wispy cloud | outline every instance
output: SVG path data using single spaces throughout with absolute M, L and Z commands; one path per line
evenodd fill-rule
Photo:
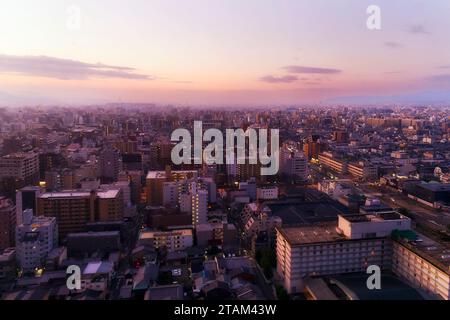
M 290 65 L 288 66 L 283 66 L 285 67 L 281 68 L 290 73 L 305 74 L 335 74 L 340 73 L 343 71 L 342 70 L 330 68 L 316 67 L 301 66 L 295 65 Z
M 419 35 L 427 35 L 431 33 L 426 29 L 426 28 L 424 25 L 416 24 L 408 27 L 408 32 L 412 34 Z
M 269 83 L 291 83 L 296 81 L 299 79 L 295 76 L 289 75 L 283 76 L 279 76 L 268 75 L 261 77 L 260 80 L 261 81 Z
M 117 78 L 141 80 L 154 80 L 153 76 L 137 73 L 134 68 L 119 66 L 114 66 L 98 63 L 94 64 L 73 60 L 44 56 L 21 56 L 0 54 L 0 73 L 10 73 L 31 76 L 54 78 L 64 80 L 81 80 L 93 78 Z
M 391 41 L 388 41 L 384 42 L 384 45 L 389 48 L 398 49 L 396 48 L 401 48 L 403 45 L 397 42 Z

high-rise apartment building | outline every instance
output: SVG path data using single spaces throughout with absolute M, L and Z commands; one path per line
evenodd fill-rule
M 392 242 L 389 237 L 394 230 L 409 230 L 411 226 L 411 220 L 403 215 L 395 214 L 361 215 L 339 216 L 338 223 L 313 225 L 277 229 L 276 251 L 277 255 L 277 272 L 283 280 L 286 290 L 291 293 L 300 292 L 304 287 L 305 281 L 308 277 L 359 272 L 365 272 L 369 265 L 376 265 L 383 269 L 391 268 L 392 258 Z
M 36 184 L 39 180 L 39 158 L 37 153 L 29 152 L 31 153 L 16 153 L 7 155 L 0 158 L 0 180 L 4 178 L 12 177 L 17 181 L 22 181 L 23 186 Z
M 198 188 L 197 184 L 195 182 L 191 182 L 189 190 L 186 191 L 180 194 L 180 210 L 183 212 L 190 212 L 192 216 L 192 224 L 195 228 L 198 224 L 203 224 L 207 222 L 208 200 L 208 191 L 203 189 Z
M 90 222 L 107 221 L 114 221 L 122 219 L 124 210 L 123 193 L 121 189 L 114 189 L 112 190 L 100 190 L 86 191 L 72 190 L 57 192 L 44 193 L 38 197 L 38 215 L 56 218 L 59 229 L 59 236 L 62 240 L 68 233 L 80 232 L 84 231 L 85 225 Z
M 58 244 L 58 229 L 55 217 L 33 216 L 32 210 L 28 209 L 24 211 L 23 224 L 16 226 L 16 251 L 18 263 L 22 271 L 27 272 L 32 272 L 45 266 L 45 261 L 48 255 Z
M 112 181 L 116 181 L 120 172 L 122 168 L 122 159 L 120 153 L 117 149 L 111 148 L 106 148 L 101 151 L 99 158 L 99 176 Z

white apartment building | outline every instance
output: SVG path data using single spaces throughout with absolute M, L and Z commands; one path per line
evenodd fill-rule
M 24 210 L 23 224 L 16 226 L 16 253 L 19 266 L 24 272 L 32 272 L 44 266 L 46 257 L 53 249 L 57 247 L 58 241 L 58 231 L 55 217 L 33 216 L 32 210 Z
M 139 241 L 143 243 L 149 241 L 153 244 L 154 248 L 166 248 L 168 252 L 182 251 L 188 248 L 193 246 L 193 233 L 191 229 L 178 229 L 180 230 L 166 231 L 150 231 L 146 230 L 141 232 L 140 236 Z
M 203 189 L 199 189 L 196 183 L 192 182 L 188 191 L 180 194 L 180 211 L 185 212 L 190 212 L 192 216 L 192 224 L 194 227 L 199 224 L 207 223 L 208 201 L 208 191 Z
M 343 179 L 333 180 L 326 179 L 319 182 L 318 183 L 318 190 L 325 193 L 331 197 L 332 198 L 336 200 L 343 196 L 345 196 L 351 194 L 351 186 L 350 188 L 351 181 L 347 179 Z
M 450 300 L 450 249 L 436 242 L 421 235 L 419 241 L 410 241 L 399 238 L 393 242 L 393 248 L 392 271 L 400 277 L 404 279 L 412 285 L 426 292 L 431 295 L 438 296 L 443 299 Z
M 364 272 L 369 265 L 377 265 L 384 269 L 390 268 L 392 255 L 392 241 L 385 236 L 396 229 L 405 230 L 410 227 L 410 219 L 404 216 L 391 214 L 385 216 L 363 215 L 339 216 L 338 225 L 334 223 L 320 225 L 285 228 L 277 228 L 276 252 L 277 256 L 277 272 L 284 282 L 285 289 L 290 293 L 301 292 L 304 287 L 304 280 L 309 277 L 356 272 Z
M 278 198 L 279 191 L 277 186 L 273 186 L 269 187 L 263 187 L 257 188 L 257 200 L 274 200 Z
M 91 262 L 87 264 L 82 273 L 81 282 L 81 291 L 89 289 L 90 290 L 103 292 L 103 291 L 107 290 L 109 284 L 111 280 L 114 269 L 114 264 L 110 262 L 106 261 L 97 261 L 95 262 Z

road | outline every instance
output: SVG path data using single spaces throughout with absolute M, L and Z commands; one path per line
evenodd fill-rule
M 366 183 L 355 187 L 358 191 L 367 195 L 377 197 L 384 203 L 394 208 L 405 208 L 410 212 L 415 221 L 426 226 L 427 227 L 437 231 L 446 231 L 448 225 L 450 225 L 450 214 L 444 212 L 440 212 L 435 209 L 427 207 L 409 198 L 405 195 L 390 187 L 373 185 Z

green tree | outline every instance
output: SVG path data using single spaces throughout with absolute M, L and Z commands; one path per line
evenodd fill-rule
M 288 300 L 290 299 L 289 295 L 286 290 L 282 286 L 278 285 L 276 285 L 275 290 L 276 288 L 276 293 L 278 300 Z

